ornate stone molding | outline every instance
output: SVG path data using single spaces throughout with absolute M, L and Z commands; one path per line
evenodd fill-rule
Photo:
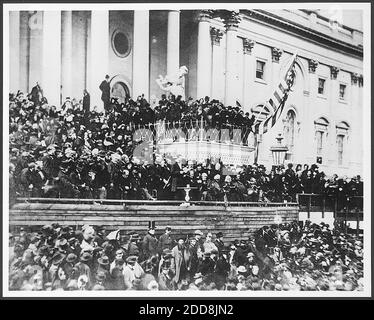
M 43 18 L 42 11 L 32 11 L 29 18 L 28 23 L 30 30 L 42 30 L 43 28 Z
M 354 85 L 358 84 L 359 74 L 357 73 L 351 73 L 351 84 Z
M 279 60 L 283 52 L 284 51 L 279 48 L 277 48 L 273 47 L 272 50 L 272 61 L 278 63 L 279 63 Z
M 251 54 L 253 48 L 255 43 L 254 40 L 249 39 L 245 38 L 243 38 L 243 53 L 246 54 Z
M 220 41 L 221 40 L 223 36 L 223 32 L 219 29 L 214 27 L 210 27 L 210 32 L 212 43 L 212 44 L 220 46 Z
M 216 13 L 216 15 L 222 19 L 224 21 L 225 27 L 227 31 L 232 30 L 236 30 L 238 27 L 241 20 L 240 14 L 239 11 L 223 10 L 217 10 Z
M 293 24 L 289 21 L 284 18 L 274 15 L 264 10 L 257 9 L 255 10 L 241 10 L 241 12 L 251 20 L 254 20 L 263 22 L 280 27 L 289 32 L 295 33 L 303 37 L 307 41 L 313 40 L 319 43 L 343 52 L 346 53 L 361 57 L 363 56 L 363 48 L 358 45 L 348 43 L 337 39 L 333 37 L 311 29 L 306 26 L 302 26 L 297 24 Z
M 361 88 L 363 85 L 363 75 L 361 74 L 358 79 L 358 84 Z
M 331 79 L 336 79 L 338 74 L 340 70 L 338 67 L 332 66 L 331 65 L 330 70 Z
M 214 12 L 213 10 L 199 10 L 196 15 L 197 22 L 198 21 L 210 21 L 208 20 L 212 19 Z
M 319 62 L 316 60 L 314 60 L 312 59 L 308 61 L 309 73 L 315 73 L 317 66 L 318 68 Z

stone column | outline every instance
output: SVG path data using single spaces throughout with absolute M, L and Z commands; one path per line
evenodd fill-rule
M 20 45 L 19 58 L 19 76 L 20 90 L 25 93 L 29 92 L 29 74 L 30 70 L 29 65 L 29 50 L 30 32 L 28 23 L 29 19 L 29 14 L 25 11 L 20 11 L 20 40 L 19 47 Z
M 301 163 L 316 163 L 316 148 L 317 146 L 315 138 L 315 126 L 314 121 L 318 119 L 312 119 L 312 113 L 313 107 L 317 104 L 318 84 L 318 77 L 316 73 L 317 68 L 320 63 L 316 60 L 308 60 L 309 79 L 310 87 L 309 97 L 304 97 L 308 102 L 304 109 L 302 121 L 303 125 L 301 128 L 301 137 L 300 141 L 313 141 L 313 145 L 309 148 L 300 147 L 304 150 L 300 153 L 303 155 L 301 159 Z M 322 157 L 323 165 L 327 165 L 327 160 L 326 151 L 328 148 L 326 137 L 326 132 L 323 138 L 323 152 Z
M 20 11 L 10 11 L 9 14 L 9 73 L 10 79 L 9 88 L 10 92 L 16 93 L 20 88 Z
M 272 49 L 271 47 L 272 53 L 272 87 L 274 91 L 278 86 L 280 81 L 282 76 L 284 75 L 280 75 L 280 66 L 279 62 L 283 52 L 280 48 L 273 47 Z
M 250 103 L 250 98 L 251 94 L 250 90 L 250 86 L 251 80 L 249 76 L 253 74 L 254 60 L 251 54 L 255 43 L 254 41 L 246 38 L 243 38 L 243 70 L 243 107 L 247 107 Z M 248 106 L 248 111 L 246 108 L 245 112 L 250 112 L 249 108 Z
M 145 98 L 148 99 L 149 97 L 149 10 L 134 10 L 134 23 L 133 46 L 133 98 L 136 99 L 140 95 L 144 94 Z
M 220 64 L 223 59 L 221 51 L 224 50 L 220 47 L 223 34 L 222 30 L 212 27 L 210 29 L 210 34 L 212 41 L 212 63 L 211 86 L 211 91 L 210 96 L 215 99 L 222 100 L 223 95 L 221 90 L 223 75 L 222 68 Z
M 29 54 L 29 79 L 28 90 L 31 91 L 38 81 L 40 83 L 42 80 L 42 75 L 43 63 L 42 59 L 43 41 L 43 11 L 35 11 L 30 14 L 28 22 L 29 31 L 28 35 L 29 39 L 29 46 L 28 50 Z
M 337 119 L 336 121 L 335 107 L 338 103 L 339 88 L 337 78 L 340 69 L 334 66 L 330 66 L 330 76 L 329 109 L 330 128 L 329 133 L 329 153 L 328 164 L 331 168 L 331 166 L 337 167 L 337 156 L 336 129 Z
M 198 33 L 197 68 L 197 99 L 199 99 L 206 96 L 210 96 L 211 92 L 211 79 L 212 57 L 210 35 L 210 31 L 209 20 L 211 17 L 210 11 L 206 10 L 201 10 L 198 15 Z
M 225 25 L 226 31 L 226 48 L 225 87 L 225 102 L 226 106 L 235 106 L 237 97 L 236 96 L 236 84 L 235 86 L 236 78 L 236 51 L 237 31 L 240 20 L 239 13 L 234 11 L 225 11 L 222 16 Z
M 43 11 L 43 30 L 42 53 L 43 60 L 42 77 L 42 81 L 41 86 L 43 90 L 43 94 L 47 99 L 50 105 L 54 105 L 58 108 L 61 104 L 60 96 L 61 92 L 61 24 L 61 11 Z
M 91 84 L 89 92 L 91 97 L 91 108 L 97 107 L 97 111 L 104 111 L 104 106 L 101 97 L 101 91 L 99 87 L 101 83 L 105 78 L 105 75 L 108 74 L 109 60 L 109 14 L 108 10 L 91 11 L 91 36 L 90 40 L 91 44 L 91 57 L 90 61 L 91 65 L 90 67 L 91 71 Z
M 360 143 L 362 140 L 362 126 L 363 120 L 362 115 L 362 105 L 360 104 L 359 93 L 359 73 L 351 73 L 351 89 L 350 87 L 351 95 L 349 98 L 349 104 L 354 112 L 352 113 L 351 126 L 351 139 L 355 142 L 350 145 L 353 149 L 351 155 L 351 161 L 354 161 L 353 165 L 355 166 L 362 161 L 362 143 Z
M 180 37 L 180 14 L 179 10 L 172 10 L 168 12 L 168 18 L 167 41 L 167 74 L 172 75 L 177 73 L 179 69 L 179 59 Z
M 72 52 L 73 54 L 72 47 L 72 11 L 61 11 L 62 18 L 61 16 L 62 21 L 61 23 L 62 27 L 61 34 L 62 37 L 61 42 L 61 52 L 62 56 L 61 67 L 62 68 L 61 72 L 62 100 L 64 101 L 67 96 L 72 98 Z

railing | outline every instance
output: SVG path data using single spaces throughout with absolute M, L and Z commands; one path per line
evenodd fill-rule
M 16 198 L 16 202 L 31 203 L 45 203 L 62 204 L 66 203 L 71 204 L 81 204 L 112 205 L 114 204 L 126 206 L 131 205 L 147 205 L 154 206 L 163 205 L 178 206 L 182 204 L 194 205 L 203 206 L 220 206 L 227 207 L 227 206 L 240 207 L 298 207 L 298 203 L 291 203 L 255 202 L 247 202 L 203 201 L 196 201 L 174 200 L 127 200 L 105 199 L 86 199 L 64 198 L 40 198 L 26 197 Z
M 248 139 L 252 131 L 250 126 L 240 126 L 222 123 L 221 124 L 202 119 L 201 120 L 179 121 L 170 121 L 160 120 L 154 123 L 142 124 L 135 124 L 131 122 L 127 124 L 125 124 L 126 130 L 132 133 L 135 139 L 149 141 L 154 141 L 155 143 L 159 143 L 167 141 L 173 142 L 204 141 L 223 143 L 229 143 L 233 145 L 248 145 Z
M 347 232 L 348 226 L 346 221 L 356 221 L 356 233 L 359 234 L 359 227 L 360 221 L 363 221 L 363 196 L 349 196 L 342 198 L 335 196 L 331 195 L 315 194 L 297 194 L 296 199 L 299 204 L 301 210 L 306 210 L 307 214 L 307 218 L 310 220 L 311 212 L 317 211 L 322 213 L 322 220 L 325 216 L 325 212 L 328 211 L 333 212 L 333 214 L 335 221 L 343 221 Z
M 335 215 L 338 212 L 349 212 L 363 211 L 363 196 L 349 196 L 342 198 L 337 197 L 332 195 L 316 194 L 310 194 L 300 193 L 296 195 L 296 201 L 301 207 L 306 209 L 309 217 L 313 207 L 321 210 L 323 214 L 328 210 L 333 211 Z

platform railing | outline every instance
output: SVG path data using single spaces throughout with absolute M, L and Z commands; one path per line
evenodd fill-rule
M 225 207 L 229 206 L 238 207 L 242 206 L 243 207 L 298 207 L 298 203 L 292 202 L 284 202 L 280 203 L 270 202 L 258 202 L 216 201 L 197 201 L 175 200 L 137 200 L 103 199 L 88 199 L 66 198 L 47 198 L 21 197 L 16 199 L 16 203 L 30 203 L 71 204 L 84 204 L 107 205 L 115 204 L 127 206 L 132 205 L 143 205 L 156 206 L 160 205 L 179 206 L 183 204 L 199 206 L 216 206 Z
M 336 196 L 332 195 L 316 194 L 296 194 L 296 200 L 299 205 L 301 210 L 306 210 L 307 214 L 307 219 L 310 219 L 312 211 L 322 212 L 322 220 L 325 216 L 325 212 L 328 211 L 333 212 L 333 216 L 336 221 L 342 221 L 344 224 L 347 232 L 348 226 L 348 221 L 356 221 L 356 234 L 360 233 L 360 221 L 363 221 L 363 196 L 349 196 L 340 198 Z

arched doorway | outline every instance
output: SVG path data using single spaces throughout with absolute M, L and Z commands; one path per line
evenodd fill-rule
M 120 81 L 114 81 L 114 83 L 113 80 L 111 82 L 111 98 L 117 98 L 119 103 L 124 103 L 127 96 L 130 96 L 130 92 L 128 87 L 124 82 Z

